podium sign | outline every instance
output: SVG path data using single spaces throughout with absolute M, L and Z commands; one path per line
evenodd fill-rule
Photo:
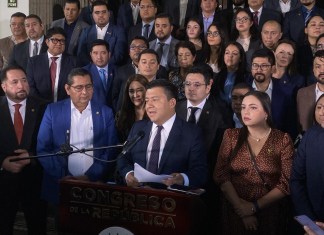
M 107 227 L 116 226 L 124 227 L 136 235 L 146 235 L 150 234 L 157 235 L 176 235 L 199 234 L 202 225 L 204 206 L 199 196 L 195 196 L 172 192 L 165 190 L 146 188 L 133 188 L 121 186 L 68 180 L 65 180 L 60 182 L 60 201 L 59 228 L 61 232 L 66 232 L 72 234 L 98 234 Z

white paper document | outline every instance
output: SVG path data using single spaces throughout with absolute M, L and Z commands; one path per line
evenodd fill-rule
M 169 178 L 173 176 L 169 175 L 156 175 L 148 171 L 139 165 L 140 164 L 134 163 L 134 175 L 138 180 L 141 183 L 147 182 L 151 182 L 162 183 L 163 180 Z

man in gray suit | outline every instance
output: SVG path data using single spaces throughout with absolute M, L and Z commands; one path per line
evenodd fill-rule
M 64 6 L 64 18 L 57 20 L 52 22 L 51 27 L 59 27 L 63 28 L 67 36 L 66 40 L 65 53 L 76 56 L 79 37 L 83 29 L 89 26 L 88 24 L 83 21 L 82 20 L 79 16 L 80 12 L 80 1 L 78 0 L 66 0 Z
M 320 96 L 324 93 L 324 50 L 320 50 L 315 53 L 313 63 L 313 72 L 317 82 L 307 87 L 302 88 L 298 91 L 297 96 L 297 106 L 298 118 L 300 126 L 302 131 L 305 131 L 313 125 L 313 112 L 315 107 L 315 103 Z
M 155 22 L 155 34 L 157 38 L 149 43 L 150 49 L 154 49 L 158 54 L 160 58 L 160 65 L 164 66 L 167 70 L 171 69 L 172 68 L 177 67 L 176 61 L 175 50 L 175 46 L 179 41 L 171 36 L 171 33 L 173 29 L 172 22 L 172 17 L 167 14 L 163 13 L 156 15 Z

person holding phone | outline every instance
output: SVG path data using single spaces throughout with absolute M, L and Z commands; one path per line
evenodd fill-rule
M 307 235 L 317 235 L 312 229 L 307 226 L 304 226 L 304 230 L 305 230 Z M 316 222 L 317 225 L 322 229 L 323 229 L 324 232 L 324 223 L 322 222 Z
M 292 197 L 295 209 L 297 215 L 306 215 L 316 221 L 324 221 L 324 159 L 323 157 L 324 147 L 323 143 L 324 139 L 324 93 L 318 99 L 315 104 L 314 116 L 315 118 L 315 125 L 306 131 L 298 148 L 297 153 L 294 159 L 290 185 Z M 313 65 L 321 68 L 322 73 L 318 78 L 324 82 L 324 61 Z

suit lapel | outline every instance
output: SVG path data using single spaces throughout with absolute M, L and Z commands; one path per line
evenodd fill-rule
M 112 24 L 109 24 L 109 25 L 104 38 L 105 41 L 109 42 L 113 32 L 113 29 Z
M 20 145 L 29 146 L 30 146 L 30 142 L 32 138 L 33 130 L 34 127 L 35 129 L 35 123 L 37 120 L 38 107 L 37 107 L 35 102 L 30 98 L 27 98 L 26 107 L 25 118 L 25 122 L 24 122 L 22 139 L 21 143 L 23 143 Z
M 199 127 L 201 124 L 208 123 L 208 122 L 210 119 L 210 109 L 212 108 L 210 103 L 208 99 L 207 99 L 205 104 L 202 110 L 199 120 L 197 124 L 198 124 Z M 217 121 L 215 120 L 214 120 L 215 122 Z
M 170 132 L 167 140 L 161 157 L 159 166 L 158 173 L 159 175 L 161 172 L 161 170 L 166 162 L 167 158 L 175 156 L 172 153 L 174 148 L 177 142 L 181 137 L 181 121 L 180 119 L 176 117 L 176 118 Z
M 94 133 L 93 143 L 94 147 L 102 146 L 101 139 L 102 141 L 101 129 L 103 128 L 101 119 L 102 115 L 101 111 L 102 111 L 99 107 L 92 102 L 91 103 L 92 116 L 93 126 L 93 135 Z
M 3 112 L 1 115 L 0 120 L 2 119 L 7 123 L 6 127 L 2 127 L 8 130 L 7 133 L 7 137 L 12 140 L 14 146 L 18 146 L 18 143 L 12 119 L 10 113 L 7 99 L 4 95 L 1 100 L 1 109 Z M 4 123 L 0 124 L 3 125 Z
M 182 119 L 186 121 L 187 117 L 187 101 L 183 101 L 185 102 L 180 102 L 179 105 L 179 109 L 177 109 L 177 115 Z
M 141 144 L 138 144 L 138 149 L 136 150 L 137 152 L 145 154 L 145 158 L 143 158 L 143 162 L 144 161 L 142 164 L 138 163 L 144 168 L 146 168 L 147 162 L 147 158 L 146 153 L 147 155 L 147 149 L 149 142 L 151 134 L 152 127 L 153 123 L 151 121 L 147 121 L 147 123 L 144 128 L 143 130 L 145 134 Z M 136 133 L 133 134 L 136 135 Z

